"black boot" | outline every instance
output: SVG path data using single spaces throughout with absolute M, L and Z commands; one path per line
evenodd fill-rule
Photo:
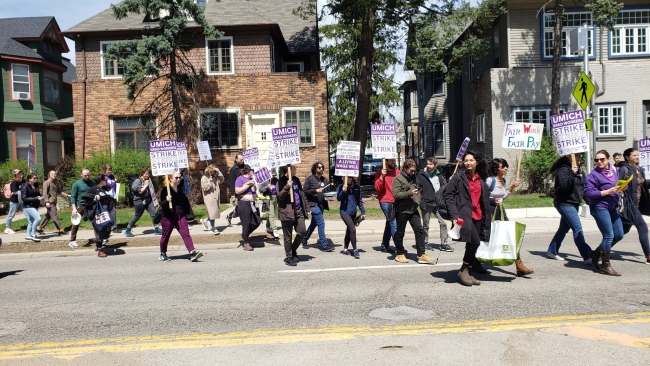
M 600 261 L 602 252 L 599 246 L 597 249 L 591 252 L 592 265 L 597 269 L 600 269 L 600 267 L 598 263 Z

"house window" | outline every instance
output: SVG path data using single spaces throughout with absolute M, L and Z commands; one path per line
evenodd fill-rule
M 61 131 L 57 129 L 47 129 L 46 134 L 47 166 L 50 167 L 55 166 L 57 161 L 62 155 L 62 138 Z
M 102 78 L 121 78 L 124 74 L 124 67 L 119 66 L 118 59 L 111 60 L 105 59 L 103 55 L 107 50 L 108 46 L 117 42 L 118 41 L 103 41 L 99 43 L 101 48 L 102 70 Z
M 479 142 L 485 142 L 485 118 L 484 114 L 481 114 L 476 116 L 475 120 L 476 124 L 477 137 L 476 141 Z
M 32 128 L 26 127 L 16 127 L 14 131 L 15 133 L 15 149 L 14 160 L 27 160 L 28 158 L 29 145 L 33 145 L 32 132 Z
M 208 74 L 233 74 L 234 66 L 233 37 L 224 37 L 216 40 L 206 40 L 208 70 L 209 70 Z
M 201 114 L 202 140 L 207 141 L 212 148 L 238 148 L 240 145 L 240 120 L 237 112 L 219 111 L 214 112 L 204 112 Z
M 288 62 L 284 63 L 284 71 L 287 72 L 303 72 L 304 70 L 304 63 L 302 62 Z
M 59 84 L 59 74 L 53 71 L 45 69 L 43 71 L 43 79 L 44 99 L 45 103 L 55 104 L 59 104 L 60 85 Z
M 433 136 L 432 140 L 433 144 L 433 153 L 435 157 L 439 157 L 443 158 L 446 157 L 446 145 L 445 126 L 445 122 L 438 122 L 433 124 Z
M 650 55 L 650 50 L 648 46 L 648 35 L 650 32 L 650 10 L 629 10 L 625 11 L 621 11 L 614 19 L 616 25 L 610 32 L 610 51 L 612 56 L 646 56 Z
M 495 68 L 501 67 L 500 66 L 500 44 L 499 35 L 500 37 L 499 30 L 499 24 L 496 24 L 493 28 L 493 64 Z
M 597 108 L 597 118 L 598 127 L 597 125 L 598 136 L 623 136 L 625 132 L 625 109 L 623 105 L 599 105 Z
M 440 72 L 433 72 L 432 75 L 433 88 L 432 93 L 433 96 L 441 95 L 445 95 L 445 90 L 444 73 Z
M 148 141 L 153 138 L 151 131 L 155 124 L 155 119 L 144 116 L 132 116 L 128 117 L 112 117 L 114 135 L 113 136 L 113 149 L 126 148 L 141 150 L 148 150 Z
M 18 64 L 11 64 L 12 92 L 14 100 L 31 100 L 31 94 L 30 71 L 28 65 Z
M 299 109 L 295 110 L 294 109 L 290 110 L 284 110 L 285 124 L 287 126 L 298 126 L 299 130 L 300 144 L 303 145 L 313 145 L 314 138 L 313 135 L 314 128 L 313 113 L 313 109 Z
M 561 49 L 561 58 L 580 58 L 580 55 L 573 55 L 569 53 L 569 46 L 570 39 L 569 35 L 572 30 L 580 27 L 584 24 L 587 24 L 588 30 L 588 52 L 589 56 L 594 56 L 593 38 L 594 30 L 591 12 L 564 12 L 561 37 L 562 46 Z M 554 33 L 555 17 L 553 13 L 547 13 L 542 20 L 544 24 L 544 30 L 542 33 L 542 40 L 543 50 L 542 59 L 547 60 L 551 60 L 553 56 Z
M 205 5 L 206 7 L 207 0 L 195 0 L 194 2 L 203 10 L 205 10 Z
M 517 108 L 513 111 L 513 115 L 512 119 L 514 122 L 527 123 L 539 123 L 544 124 L 544 131 L 549 135 L 551 130 L 550 120 L 551 112 L 550 108 L 544 107 L 532 107 L 530 108 Z M 565 113 L 561 108 L 560 113 Z

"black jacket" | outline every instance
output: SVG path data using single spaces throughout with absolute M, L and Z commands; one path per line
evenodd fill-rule
M 287 176 L 283 176 L 279 178 L 276 188 L 278 207 L 278 216 L 280 221 L 292 221 L 296 220 L 295 211 L 295 203 L 291 203 L 290 191 L 288 185 L 289 180 Z M 292 177 L 293 184 L 298 190 L 301 202 L 301 208 L 303 216 L 306 220 L 310 212 L 307 199 L 302 188 L 302 185 L 297 177 Z M 294 194 L 295 196 L 295 189 Z
M 631 182 L 627 185 L 626 189 L 622 193 L 624 202 L 623 211 L 619 213 L 624 223 L 629 224 L 634 224 L 636 217 L 636 215 L 641 213 L 637 209 L 639 206 L 639 200 L 637 199 L 638 183 L 638 174 L 646 175 L 642 168 L 638 167 L 633 167 L 626 161 L 622 161 L 615 165 L 618 169 L 619 179 L 626 180 L 632 175 L 633 177 Z M 647 189 L 650 184 L 649 180 L 645 180 L 644 189 Z M 641 198 L 643 199 L 643 194 Z
M 463 219 L 464 223 L 460 231 L 460 242 L 471 242 L 472 214 L 472 203 L 469 188 L 469 182 L 464 169 L 462 169 L 455 175 L 451 177 L 448 184 L 451 185 L 446 189 L 444 197 L 452 221 L 459 218 Z M 482 214 L 479 237 L 482 241 L 489 241 L 489 227 L 490 223 L 489 214 L 489 188 L 484 180 L 480 179 L 482 190 L 481 198 L 479 202 Z
M 21 194 L 21 198 L 23 202 L 23 207 L 30 207 L 38 209 L 40 206 L 40 201 L 37 197 L 41 195 L 38 185 L 39 184 L 35 184 L 33 189 L 29 184 L 30 183 L 24 182 L 20 187 Z
M 430 179 L 429 180 L 429 175 L 426 171 L 426 169 L 422 169 L 417 175 L 416 180 L 418 186 L 422 188 L 420 207 L 424 209 L 428 207 L 437 210 L 438 204 L 436 197 L 436 193 Z M 441 189 L 447 184 L 446 180 L 440 173 L 436 168 L 434 171 L 435 178 L 439 179 Z
M 184 193 L 183 188 L 179 185 L 176 192 L 170 185 L 169 191 L 172 198 L 172 207 L 171 209 L 169 203 L 166 199 L 167 193 L 167 188 L 163 187 L 160 196 L 159 202 L 162 208 L 162 212 L 163 216 L 169 219 L 173 218 L 175 213 L 181 213 L 181 215 L 189 214 L 192 210 L 191 211 L 191 206 L 186 194 Z
M 316 175 L 312 175 L 307 177 L 303 186 L 304 192 L 307 199 L 310 207 L 315 207 L 317 206 L 325 210 L 329 210 L 328 202 L 325 200 L 323 192 L 319 193 L 316 193 L 316 189 L 323 188 L 329 184 L 328 180 L 323 174 L 319 179 Z
M 554 172 L 555 178 L 555 190 L 554 205 L 564 205 L 577 206 L 581 204 L 584 198 L 584 185 L 587 177 L 579 166 L 577 174 L 573 174 L 571 163 L 565 163 Z
M 111 194 L 108 186 L 97 186 L 97 185 L 90 188 L 82 197 L 85 201 L 85 206 L 84 215 L 90 220 L 94 217 L 94 213 L 96 209 L 96 205 L 95 196 L 98 195 L 100 196 L 100 203 L 105 207 L 108 212 L 112 211 L 114 204 L 114 200 L 110 194 Z
M 240 174 L 240 170 L 243 166 L 244 165 L 239 165 L 235 164 L 235 165 L 231 167 L 229 174 L 230 183 L 230 193 L 231 197 L 232 197 L 236 196 L 235 191 L 235 183 Z

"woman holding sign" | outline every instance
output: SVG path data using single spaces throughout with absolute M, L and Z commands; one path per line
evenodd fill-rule
M 598 262 L 602 257 L 602 265 L 600 268 L 600 273 L 612 276 L 621 276 L 611 266 L 610 260 L 611 248 L 624 237 L 622 221 L 617 211 L 617 206 L 620 196 L 618 182 L 618 172 L 609 162 L 610 154 L 605 150 L 601 150 L 596 153 L 594 160 L 596 167 L 588 176 L 585 183 L 585 195 L 589 201 L 590 211 L 596 222 L 598 227 L 602 234 L 603 238 L 600 245 L 592 254 L 592 262 L 594 267 L 598 268 Z
M 236 179 L 235 186 L 235 192 L 238 203 L 237 210 L 240 217 L 242 228 L 243 249 L 246 251 L 253 251 L 253 247 L 249 244 L 249 235 L 257 229 L 261 223 L 256 204 L 256 184 L 253 178 L 254 171 L 249 165 L 245 164 L 240 171 L 241 175 Z
M 291 173 L 286 165 L 279 168 L 279 173 L 280 177 L 276 188 L 279 216 L 282 225 L 285 255 L 284 263 L 289 266 L 296 266 L 299 260 L 297 250 L 301 243 L 306 231 L 305 220 L 310 213 L 309 205 L 299 180 L 296 176 L 296 166 L 290 165 Z M 292 242 L 292 233 L 295 228 L 296 235 Z M 293 187 L 293 198 L 290 193 Z

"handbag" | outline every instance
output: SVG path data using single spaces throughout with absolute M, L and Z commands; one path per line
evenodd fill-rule
M 195 217 L 193 210 L 191 206 L 189 206 L 189 212 L 187 213 L 185 213 L 185 217 L 188 222 L 194 221 Z
M 489 243 L 481 241 L 475 257 L 482 263 L 496 266 L 508 266 L 513 264 L 518 256 L 524 237 L 526 225 L 515 221 L 509 221 L 495 220 L 497 210 L 492 216 L 491 227 L 491 233 Z M 502 204 L 498 206 L 501 211 L 501 217 L 504 217 Z
M 152 219 L 152 223 L 156 225 L 160 224 L 162 217 L 162 206 L 163 205 L 159 206 Z
M 95 207 L 94 226 L 97 231 L 103 231 L 109 229 L 113 226 L 114 221 L 105 206 L 103 206 L 99 200 L 95 200 Z

